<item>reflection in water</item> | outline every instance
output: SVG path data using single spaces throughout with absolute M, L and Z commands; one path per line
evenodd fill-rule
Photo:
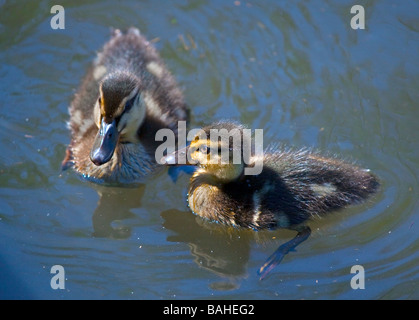
M 177 233 L 168 237 L 166 241 L 173 242 L 180 242 L 187 243 L 197 265 L 223 277 L 227 277 L 229 281 L 211 284 L 212 289 L 225 290 L 234 289 L 236 281 L 247 276 L 246 268 L 249 260 L 251 247 L 253 243 L 265 244 L 275 239 L 278 232 L 284 229 L 254 231 L 250 229 L 236 228 L 205 220 L 198 216 L 193 215 L 192 213 L 175 210 L 168 210 L 161 213 L 161 215 L 165 221 L 163 226 L 168 229 Z M 279 243 L 278 249 L 274 252 L 270 258 L 280 256 L 278 263 L 291 251 L 309 236 L 309 234 L 298 233 L 296 237 L 284 243 Z M 301 241 L 298 237 L 305 238 Z
M 118 188 L 104 187 L 99 190 L 98 191 L 100 198 L 97 207 L 94 212 L 92 218 L 94 232 L 92 236 L 99 237 L 106 237 L 118 239 L 126 239 L 130 237 L 131 233 L 131 228 L 127 227 L 112 227 L 112 221 L 121 220 L 131 218 L 135 216 L 129 209 L 140 207 L 145 188 L 145 185 L 141 185 L 135 188 Z
M 164 220 L 163 226 L 176 233 L 166 239 L 171 242 L 182 242 L 188 244 L 195 261 L 198 265 L 220 276 L 236 278 L 244 277 L 246 274 L 246 265 L 249 259 L 250 245 L 251 238 L 250 233 L 245 230 L 240 230 L 206 221 L 190 213 L 176 210 L 168 210 L 160 213 Z
M 212 289 L 226 290 L 234 288 L 234 283 L 238 280 L 247 276 L 247 264 L 249 260 L 251 247 L 255 243 L 267 243 L 274 239 L 278 231 L 268 231 L 268 230 L 256 232 L 250 229 L 240 229 L 223 225 L 205 220 L 188 212 L 173 210 L 162 211 L 161 215 L 164 220 L 163 226 L 176 233 L 166 239 L 170 242 L 180 242 L 187 243 L 197 265 L 214 273 L 220 276 L 228 278 L 229 282 L 222 282 L 211 284 Z M 279 249 L 283 248 L 288 245 L 289 249 L 284 255 L 294 248 L 292 240 L 281 245 Z

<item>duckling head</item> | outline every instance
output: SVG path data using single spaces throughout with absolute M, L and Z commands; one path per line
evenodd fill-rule
M 111 159 L 119 143 L 133 143 L 138 142 L 137 132 L 145 117 L 146 109 L 144 102 L 141 98 L 140 81 L 135 75 L 127 72 L 115 72 L 106 76 L 100 84 L 99 91 L 99 96 L 94 109 L 94 114 L 95 122 L 98 128 L 98 132 L 95 138 L 90 154 L 90 158 L 93 163 L 98 166 L 105 164 Z
M 218 182 L 225 183 L 238 179 L 243 173 L 245 165 L 242 148 L 243 144 L 242 139 L 242 126 L 232 122 L 219 122 L 205 127 L 196 134 L 190 145 L 185 148 L 168 155 L 161 160 L 161 163 L 168 165 L 175 164 L 179 164 L 179 154 L 187 155 L 186 160 L 186 165 L 194 165 L 200 167 L 196 174 L 199 175 L 208 175 Z

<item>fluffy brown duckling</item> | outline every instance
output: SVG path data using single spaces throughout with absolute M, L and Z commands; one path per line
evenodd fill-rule
M 379 183 L 376 177 L 369 171 L 335 158 L 324 157 L 315 152 L 307 150 L 294 151 L 284 148 L 269 148 L 261 154 L 252 154 L 248 159 L 243 151 L 244 143 L 243 126 L 234 122 L 223 121 L 207 126 L 200 132 L 186 149 L 180 150 L 163 158 L 161 163 L 175 164 L 181 155 L 187 155 L 186 164 L 198 167 L 191 178 L 188 193 L 188 203 L 192 212 L 204 218 L 227 225 L 258 230 L 264 229 L 287 228 L 299 232 L 295 238 L 279 247 L 260 269 L 259 273 L 262 280 L 287 253 L 310 236 L 310 228 L 303 223 L 314 216 L 318 216 L 365 200 L 377 191 Z M 227 130 L 227 139 L 209 139 L 212 130 Z M 253 175 L 246 175 L 246 168 L 254 168 L 257 163 L 263 164 L 260 173 Z M 234 152 L 239 152 L 240 161 L 234 161 Z M 238 143 L 233 141 L 237 135 L 241 138 Z M 223 150 L 227 152 L 227 158 L 222 158 Z
M 177 121 L 187 119 L 187 109 L 181 92 L 178 88 L 174 79 L 150 42 L 135 28 L 131 28 L 126 32 L 114 31 L 111 38 L 98 55 L 83 81 L 69 109 L 70 115 L 69 127 L 71 131 L 71 141 L 68 147 L 66 156 L 62 164 L 63 168 L 72 167 L 84 177 L 95 182 L 106 183 L 132 183 L 139 182 L 146 175 L 154 171 L 157 166 L 154 153 L 158 144 L 155 140 L 155 135 L 158 130 L 164 128 L 172 129 L 177 134 Z

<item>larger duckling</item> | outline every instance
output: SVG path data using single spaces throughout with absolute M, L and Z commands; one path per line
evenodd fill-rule
M 379 183 L 375 176 L 366 170 L 334 158 L 328 158 L 307 150 L 294 151 L 283 148 L 270 148 L 261 154 L 252 155 L 246 160 L 243 151 L 243 125 L 223 120 L 206 127 L 195 138 L 186 149 L 180 150 L 163 158 L 162 163 L 174 164 L 181 154 L 189 154 L 185 163 L 199 167 L 191 178 L 188 193 L 189 208 L 197 215 L 226 225 L 254 229 L 254 230 L 284 228 L 296 230 L 298 234 L 295 238 L 279 247 L 260 269 L 259 273 L 262 280 L 287 253 L 309 237 L 311 230 L 303 223 L 308 219 L 364 200 L 377 191 Z M 258 161 L 263 164 L 261 172 L 255 175 L 245 175 L 245 169 L 255 166 Z M 228 132 L 227 139 L 209 139 L 212 130 Z M 233 131 L 238 132 L 241 139 L 238 143 L 234 143 Z M 240 155 L 240 161 L 233 161 L 236 150 Z M 227 159 L 222 158 L 223 149 L 228 155 Z
M 177 121 L 187 119 L 187 111 L 181 91 L 177 87 L 174 79 L 165 66 L 152 44 L 141 35 L 138 29 L 130 28 L 126 33 L 116 30 L 97 57 L 81 85 L 69 109 L 70 115 L 71 142 L 67 150 L 67 155 L 63 162 L 63 168 L 71 166 L 85 178 L 101 183 L 129 183 L 141 181 L 144 176 L 154 171 L 157 165 L 154 153 L 158 144 L 155 140 L 155 133 L 162 128 L 170 128 L 177 134 Z

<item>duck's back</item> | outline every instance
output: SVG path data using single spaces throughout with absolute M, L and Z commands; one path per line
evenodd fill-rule
M 364 200 L 377 191 L 379 184 L 377 178 L 368 171 L 334 158 L 326 158 L 309 151 L 301 151 L 279 150 L 264 153 L 263 170 L 259 175 L 243 175 L 237 180 L 217 186 L 205 183 L 205 176 L 196 175 L 192 180 L 189 190 L 189 202 L 192 210 L 201 216 L 227 224 L 256 229 L 271 229 L 281 227 L 285 228 L 299 224 L 312 217 L 326 213 Z
M 277 211 L 285 213 L 290 225 L 301 223 L 306 219 L 361 202 L 376 192 L 379 185 L 377 178 L 367 170 L 333 157 L 324 157 L 316 153 L 306 150 L 293 151 L 289 150 L 283 150 L 265 154 L 264 169 L 260 177 L 261 181 L 265 178 L 271 185 L 270 193 L 266 193 L 260 205 L 266 208 L 266 212 L 273 212 Z

